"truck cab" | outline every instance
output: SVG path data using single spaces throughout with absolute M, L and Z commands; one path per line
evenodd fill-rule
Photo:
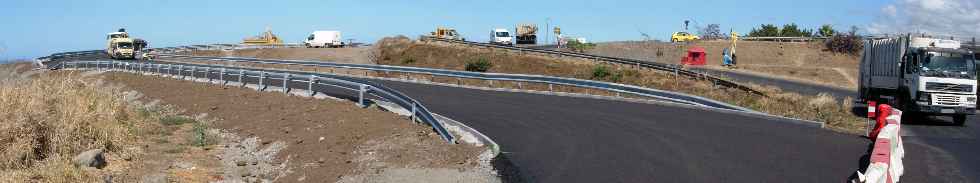
M 115 32 L 107 34 L 107 42 L 106 53 L 110 58 L 115 59 L 131 59 L 135 58 L 134 40 L 130 38 L 126 32 Z
M 495 29 L 491 30 L 491 36 L 492 38 L 490 42 L 492 44 L 507 45 L 511 45 L 513 42 L 513 38 L 510 33 L 507 29 Z
M 924 47 L 916 48 L 912 47 L 904 57 L 903 72 L 903 85 L 908 87 L 905 92 L 908 99 L 913 100 L 904 103 L 906 109 L 913 112 L 937 115 L 946 115 L 953 116 L 954 123 L 961 124 L 965 121 L 965 116 L 975 114 L 977 95 L 976 96 L 977 82 L 976 68 L 974 54 L 968 51 L 950 48 L 932 47 Z

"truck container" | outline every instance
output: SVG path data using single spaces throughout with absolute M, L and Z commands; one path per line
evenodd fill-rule
M 536 34 L 538 30 L 538 28 L 536 24 L 518 24 L 515 29 L 515 32 L 516 44 L 536 44 L 537 39 Z
M 344 47 L 346 43 L 342 42 L 341 31 L 315 31 L 310 34 L 304 42 L 307 48 L 337 48 Z

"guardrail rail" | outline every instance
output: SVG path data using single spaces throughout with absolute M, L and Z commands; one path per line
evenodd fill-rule
M 373 82 L 347 79 L 336 75 L 298 71 L 285 71 L 251 68 L 245 68 L 225 66 L 179 63 L 170 63 L 166 64 L 158 63 L 127 61 L 113 61 L 67 61 L 48 67 L 58 67 L 50 69 L 60 69 L 64 68 L 73 69 L 120 70 L 141 73 L 151 73 L 169 77 L 175 77 L 183 79 L 187 77 L 206 79 L 210 82 L 217 82 L 223 85 L 227 85 L 231 82 L 237 82 L 241 88 L 253 83 L 258 91 L 266 90 L 270 87 L 281 87 L 283 93 L 289 93 L 293 89 L 307 90 L 307 95 L 313 96 L 325 92 L 317 90 L 324 87 L 332 87 L 357 92 L 358 98 L 357 104 L 366 108 L 368 95 L 377 97 L 411 111 L 411 119 L 415 122 L 421 121 L 427 123 L 445 140 L 450 143 L 456 143 L 454 136 L 448 132 L 441 122 L 435 118 L 431 112 L 418 101 L 398 91 Z

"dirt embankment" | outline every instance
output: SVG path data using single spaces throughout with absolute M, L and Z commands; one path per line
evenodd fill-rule
M 206 51 L 194 51 L 193 55 L 206 56 L 233 57 L 246 57 L 272 59 L 285 59 L 308 60 L 316 60 L 329 61 L 341 63 L 372 64 L 370 56 L 371 47 L 359 47 L 357 48 L 284 48 L 262 49 L 223 50 L 219 51 L 210 50 Z
M 405 175 L 414 180 L 451 180 L 466 182 L 484 182 L 493 179 L 489 171 L 478 168 L 477 156 L 486 149 L 464 144 L 450 145 L 441 140 L 429 127 L 413 124 L 404 117 L 384 111 L 359 108 L 346 101 L 322 100 L 237 88 L 120 73 L 112 73 L 105 76 L 106 81 L 124 84 L 127 88 L 143 92 L 147 97 L 161 100 L 165 103 L 180 106 L 188 114 L 207 114 L 217 120 L 213 122 L 215 128 L 223 129 L 243 137 L 259 137 L 259 150 L 278 144 L 282 146 L 273 159 L 286 166 L 287 173 L 277 182 L 320 182 L 389 180 L 394 175 L 400 175 L 406 172 L 449 172 L 449 174 L 413 174 Z
M 745 71 L 766 76 L 802 81 L 845 88 L 856 88 L 859 58 L 855 56 L 834 53 L 824 50 L 824 46 L 820 43 L 739 41 L 736 51 L 738 58 L 739 71 Z M 730 47 L 730 42 L 724 41 L 706 41 L 690 43 L 667 43 L 647 41 L 626 41 L 622 42 L 599 43 L 595 49 L 588 51 L 592 54 L 646 60 L 654 60 L 659 62 L 679 64 L 682 57 L 686 55 L 686 50 L 694 46 L 703 47 L 706 51 L 707 56 L 706 60 L 709 68 L 721 69 L 723 49 Z

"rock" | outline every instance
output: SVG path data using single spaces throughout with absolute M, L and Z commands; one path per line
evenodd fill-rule
M 171 165 L 171 168 L 186 169 L 195 169 L 195 165 L 191 163 L 187 162 L 173 162 L 175 163 Z
M 235 162 L 237 166 L 246 166 L 247 164 L 247 162 L 245 161 L 240 160 Z
M 216 106 L 212 106 L 208 109 L 212 111 L 219 109 L 218 108 L 217 106 Z
M 325 163 L 325 159 L 323 158 L 318 158 L 317 160 L 318 164 L 319 162 L 320 164 Z
M 89 150 L 81 153 L 76 156 L 73 160 L 74 165 L 80 167 L 94 167 L 100 169 L 104 168 L 107 164 L 104 155 L 104 150 L 100 149 L 92 149 L 94 150 Z

